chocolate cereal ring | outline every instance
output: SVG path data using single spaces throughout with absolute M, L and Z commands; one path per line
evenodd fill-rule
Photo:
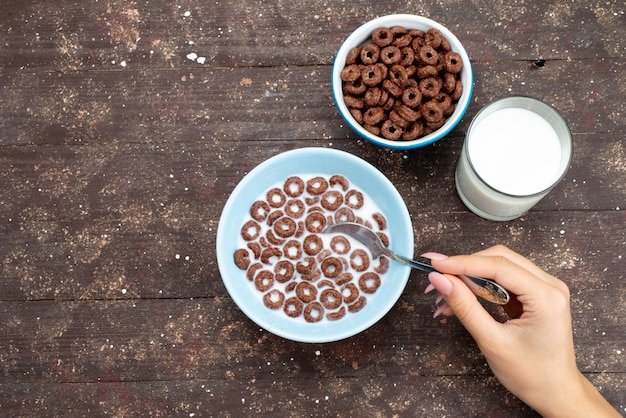
M 407 120 L 398 114 L 397 110 L 392 110 L 389 114 L 389 120 L 396 126 L 400 128 L 408 128 L 411 122 Z
M 382 95 L 383 90 L 379 87 L 372 87 L 367 89 L 363 98 L 364 102 L 366 106 L 373 107 L 378 106 L 379 102 L 381 101 Z
M 391 29 L 385 27 L 381 27 L 373 31 L 371 36 L 374 43 L 380 47 L 384 47 L 391 44 L 394 39 L 393 33 L 392 33 Z
M 328 187 L 328 181 L 324 177 L 318 176 L 309 180 L 306 184 L 306 191 L 311 194 L 316 195 L 320 195 L 325 192 Z
M 356 285 L 353 283 L 349 283 L 342 287 L 340 292 L 341 292 L 343 300 L 346 304 L 350 304 L 357 300 L 360 294 L 358 289 Z
M 267 220 L 266 222 L 268 226 L 272 226 L 275 221 L 279 219 L 285 215 L 283 211 L 279 209 L 273 211 L 268 215 Z
M 351 82 L 346 82 L 342 85 L 346 95 L 355 96 L 359 96 L 366 92 L 367 87 L 362 81 L 360 74 L 359 73 L 359 78 Z
M 350 208 L 346 207 L 342 207 L 336 211 L 334 215 L 334 219 L 335 223 L 349 222 L 353 222 L 356 220 L 356 216 L 352 210 Z
M 459 100 L 462 94 L 463 90 L 463 85 L 461 80 L 457 80 L 456 83 L 454 92 L 451 95 L 451 99 L 456 102 L 457 101 Z
M 260 263 L 253 263 L 248 269 L 246 273 L 246 278 L 251 281 L 253 280 L 256 273 L 259 269 L 263 268 L 263 265 Z
M 317 296 L 317 288 L 313 285 L 307 282 L 300 282 L 296 287 L 296 297 L 304 303 L 308 303 L 316 300 Z
M 287 201 L 284 208 L 286 215 L 294 219 L 298 219 L 304 214 L 305 210 L 305 206 L 302 200 L 296 199 L 291 199 Z
M 385 230 L 387 227 L 387 223 L 386 219 L 383 214 L 379 213 L 380 212 L 376 212 L 371 215 L 373 220 L 375 221 L 377 225 L 379 230 Z
M 279 259 L 282 255 L 282 251 L 278 248 L 274 247 L 270 247 L 263 250 L 260 258 L 262 263 L 267 264 L 272 264 L 272 259 L 277 258 L 275 259 Z
M 405 67 L 398 64 L 390 66 L 392 67 L 389 70 L 389 79 L 399 86 L 402 87 L 406 86 L 407 82 L 408 82 L 408 78 Z
M 436 66 L 434 65 L 424 65 L 417 69 L 416 74 L 419 79 L 421 79 L 429 77 L 435 77 L 437 76 L 439 72 Z
M 266 197 L 267 202 L 271 207 L 275 208 L 279 208 L 283 206 L 286 200 L 285 194 L 283 192 L 280 188 L 272 188 L 267 192 Z
M 248 250 L 247 250 L 243 248 L 239 248 L 241 249 L 237 249 L 234 253 L 234 261 L 236 266 L 242 270 L 247 270 L 251 262 L 250 257 Z
M 296 297 L 291 297 L 286 299 L 284 303 L 283 309 L 286 314 L 290 317 L 295 318 L 299 317 L 302 313 L 304 306 L 302 302 Z
M 442 84 L 437 78 L 433 77 L 428 77 L 423 79 L 419 83 L 419 87 L 423 97 L 428 98 L 435 98 L 440 91 Z
M 443 111 L 437 102 L 430 100 L 422 105 L 421 109 L 422 117 L 428 122 L 437 122 L 443 118 Z
M 320 212 L 311 212 L 306 216 L 305 220 L 305 224 L 306 230 L 312 233 L 319 233 L 323 230 L 326 225 L 327 221 L 325 215 Z
M 380 276 L 375 272 L 366 272 L 360 276 L 358 281 L 359 289 L 363 292 L 368 294 L 372 294 L 376 292 L 376 290 L 380 287 L 381 281 Z
M 322 305 L 318 301 L 313 301 L 305 306 L 304 311 L 304 317 L 307 322 L 313 323 L 321 321 L 324 317 L 324 309 Z
M 292 218 L 287 216 L 283 216 L 273 223 L 273 229 L 277 236 L 284 238 L 288 238 L 294 236 L 296 232 L 297 228 L 296 222 Z
M 349 208 L 356 209 L 362 209 L 364 201 L 363 197 L 363 193 L 355 189 L 353 189 L 346 193 L 345 203 Z M 347 221 L 350 222 L 355 222 L 353 221 Z
M 403 93 L 403 89 L 398 85 L 391 80 L 387 79 L 386 79 L 384 80 L 383 81 L 383 88 L 389 92 L 389 94 L 395 98 L 397 97 L 401 97 Z M 385 106 L 382 107 L 385 108 Z
M 284 192 L 289 196 L 293 198 L 300 196 L 304 192 L 305 188 L 304 181 L 300 177 L 296 176 L 290 176 L 285 182 L 283 188 Z
M 411 43 L 412 41 L 412 37 L 408 32 L 406 33 L 395 37 L 393 43 L 392 41 L 392 45 L 401 48 L 407 47 L 412 44 Z
M 283 255 L 287 258 L 291 260 L 297 260 L 301 258 L 302 254 L 302 250 L 300 241 L 294 239 L 287 241 L 283 247 Z
M 409 122 L 414 122 L 421 117 L 421 113 L 418 111 L 416 111 L 407 106 L 403 104 L 399 106 L 396 110 L 397 114 L 403 119 Z
M 274 275 L 271 271 L 267 270 L 261 270 L 255 275 L 254 282 L 255 286 L 259 291 L 264 292 L 272 288 L 274 281 Z
M 381 51 L 380 47 L 374 43 L 370 43 L 362 47 L 360 53 L 361 62 L 366 65 L 374 64 L 378 62 Z
M 316 256 L 317 261 L 320 262 L 324 260 L 326 258 L 332 255 L 332 252 L 327 248 L 323 248 Z
M 362 124 L 363 124 L 363 113 L 362 111 L 358 109 L 350 108 L 349 111 L 351 115 L 355 120 L 357 123 Z
M 241 234 L 242 238 L 246 241 L 252 241 L 259 237 L 261 231 L 261 227 L 255 220 L 250 220 L 245 223 L 241 229 Z
M 344 81 L 349 82 L 353 82 L 361 77 L 361 72 L 362 70 L 360 66 L 355 64 L 354 64 L 344 67 L 344 68 L 341 72 L 341 79 Z
M 314 272 L 317 268 L 318 263 L 314 257 L 310 256 L 308 257 L 304 257 L 303 260 L 296 262 L 296 271 L 302 275 L 308 275 Z
M 253 219 L 259 222 L 263 222 L 267 217 L 271 210 L 267 202 L 263 201 L 264 200 L 260 200 L 254 202 L 250 209 L 250 214 Z
M 350 283 L 353 279 L 353 275 L 349 272 L 345 272 L 341 274 L 335 279 L 336 286 L 342 286 L 345 284 Z
M 274 272 L 275 278 L 278 282 L 283 283 L 287 282 L 293 278 L 295 272 L 295 268 L 293 264 L 288 260 L 282 260 L 278 261 L 274 267 Z
M 343 263 L 341 259 L 337 257 L 327 257 L 322 261 L 321 266 L 321 270 L 325 277 L 330 278 L 328 279 L 333 279 L 339 276 L 343 271 Z
M 360 47 L 355 47 L 350 50 L 347 55 L 346 60 L 346 65 L 350 65 L 355 64 L 360 57 Z
M 383 48 L 380 52 L 380 60 L 383 64 L 390 65 L 398 64 L 402 59 L 402 53 L 400 49 L 396 46 L 391 45 Z
M 263 300 L 266 307 L 273 310 L 280 309 L 283 305 L 285 299 L 285 295 L 277 289 L 273 289 L 264 295 Z
M 262 249 L 260 244 L 257 242 L 248 242 L 247 245 L 247 247 L 251 250 L 253 254 L 255 259 L 259 259 L 261 254 Z
M 334 190 L 330 190 L 326 192 L 321 198 L 320 203 L 322 207 L 328 210 L 333 211 L 339 208 L 343 203 L 343 195 L 341 192 Z
M 329 185 L 332 187 L 336 186 L 334 185 L 339 185 L 344 192 L 348 189 L 349 185 L 349 182 L 344 176 L 340 175 L 333 175 L 329 180 Z
M 285 239 L 280 238 L 275 235 L 273 230 L 268 230 L 265 235 L 265 237 L 269 243 L 269 244 L 279 246 L 283 245 L 285 243 Z
M 460 73 L 462 69 L 463 65 L 462 59 L 460 55 L 456 52 L 450 51 L 445 54 L 443 61 L 444 67 L 447 72 L 455 74 Z
M 303 249 L 306 254 L 310 256 L 317 255 L 323 248 L 323 241 L 319 236 L 315 234 L 311 234 L 306 237 L 303 242 Z
M 363 120 L 365 124 L 372 125 L 377 125 L 385 119 L 385 112 L 382 107 L 370 107 L 364 112 L 363 116 Z
M 422 94 L 418 86 L 409 86 L 403 91 L 402 100 L 403 104 L 412 108 L 417 108 L 421 104 L 422 100 Z
M 375 86 L 380 83 L 384 80 L 384 75 L 383 71 L 381 67 L 377 65 L 367 65 L 363 70 L 361 74 L 361 79 L 363 83 L 367 86 L 371 87 Z
M 375 273 L 383 274 L 387 272 L 389 268 L 390 264 L 390 263 L 388 258 L 384 256 L 380 256 L 378 259 L 378 264 L 374 269 Z
M 370 260 L 368 255 L 366 251 L 362 249 L 355 249 L 350 255 L 350 265 L 355 271 L 359 272 L 363 272 L 368 269 L 370 264 Z
M 403 141 L 404 140 L 408 141 L 413 140 L 419 137 L 423 134 L 423 125 L 422 121 L 417 121 L 413 123 L 412 123 L 410 127 L 407 129 L 405 129 L 401 137 Z
M 335 309 L 342 305 L 343 299 L 341 294 L 338 290 L 334 289 L 324 289 L 321 293 L 319 299 L 324 308 L 329 309 Z
M 425 65 L 437 65 L 439 60 L 439 55 L 435 48 L 430 45 L 424 45 L 419 49 L 418 53 L 418 57 L 419 61 Z
M 367 300 L 364 296 L 360 296 L 356 301 L 348 306 L 348 311 L 351 313 L 355 313 L 359 311 L 366 305 L 367 301 Z
M 350 251 L 351 247 L 350 242 L 347 238 L 343 236 L 337 235 L 332 238 L 330 244 L 331 249 L 336 253 L 340 255 L 346 254 Z
M 452 100 L 449 95 L 441 91 L 438 95 L 433 98 L 434 101 L 439 104 L 440 108 L 444 111 L 448 109 L 452 104 Z
M 344 100 L 347 106 L 351 108 L 359 109 L 363 109 L 365 106 L 364 101 L 360 98 L 347 95 L 344 95 Z
M 402 128 L 389 119 L 387 119 L 383 124 L 381 128 L 381 133 L 384 138 L 391 140 L 398 140 L 401 136 L 403 131 Z
M 322 279 L 316 285 L 318 289 L 321 289 L 323 287 L 328 287 L 332 289 L 336 288 L 335 287 L 335 283 L 333 281 L 326 279 Z
M 415 53 L 413 49 L 409 46 L 405 46 L 404 48 L 401 48 L 402 58 L 399 64 L 408 69 L 413 63 L 415 60 Z
M 424 37 L 426 44 L 433 47 L 434 48 L 439 48 L 441 44 L 443 38 L 444 38 L 442 34 L 438 29 L 434 28 L 429 28 L 431 29 L 428 29 Z
M 443 77 L 443 86 L 442 88 L 444 92 L 449 94 L 454 92 L 456 85 L 457 78 L 455 74 L 451 73 L 445 73 Z
M 326 314 L 326 318 L 331 321 L 335 321 L 340 319 L 344 317 L 346 312 L 346 308 L 342 306 L 341 308 L 334 312 L 330 312 Z

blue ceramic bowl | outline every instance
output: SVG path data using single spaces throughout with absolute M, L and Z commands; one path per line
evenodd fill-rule
M 271 333 L 295 341 L 317 343 L 336 341 L 350 337 L 370 327 L 383 317 L 394 305 L 403 291 L 408 280 L 410 268 L 398 263 L 392 263 L 379 288 L 369 299 L 364 308 L 358 312 L 349 314 L 337 321 L 324 320 L 316 323 L 309 323 L 300 318 L 294 319 L 287 316 L 282 310 L 272 311 L 264 305 L 261 294 L 245 276 L 245 272 L 235 265 L 233 255 L 238 247 L 241 227 L 249 215 L 249 209 L 255 200 L 273 185 L 283 182 L 292 175 L 308 176 L 314 174 L 329 176 L 336 174 L 342 175 L 371 199 L 385 216 L 392 249 L 411 258 L 414 249 L 413 230 L 408 211 L 402 198 L 390 181 L 379 171 L 358 157 L 342 151 L 322 148 L 305 148 L 286 152 L 273 157 L 260 164 L 241 180 L 228 199 L 220 218 L 217 234 L 216 247 L 219 270 L 225 286 L 234 302 L 255 323 Z
M 473 73 L 468 54 L 457 37 L 442 25 L 430 19 L 421 16 L 405 14 L 397 14 L 380 17 L 364 24 L 351 33 L 338 50 L 332 70 L 332 92 L 337 107 L 343 118 L 356 133 L 365 139 L 380 146 L 393 149 L 413 149 L 428 145 L 446 136 L 458 123 L 462 118 L 466 111 L 471 99 L 473 87 Z M 415 29 L 425 31 L 431 28 L 436 28 L 447 38 L 453 51 L 457 52 L 462 57 L 463 67 L 460 77 L 464 87 L 462 95 L 457 104 L 456 109 L 441 128 L 427 135 L 411 141 L 393 141 L 380 136 L 374 135 L 365 129 L 354 119 L 345 103 L 342 88 L 341 73 L 345 66 L 347 55 L 354 47 L 358 47 L 370 42 L 372 32 L 379 27 L 390 27 L 394 26 L 402 26 L 408 29 Z

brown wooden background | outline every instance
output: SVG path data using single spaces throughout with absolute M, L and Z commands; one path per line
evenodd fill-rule
M 579 367 L 622 414 L 626 413 L 626 145 L 626 6 L 622 0 L 538 0 L 516 1 L 457 0 L 362 2 L 211 0 L 150 1 L 90 0 L 73 2 L 22 0 L 4 0 L 0 6 L 0 407 L 3 416 L 307 416 L 528 417 L 536 415 L 496 382 L 475 344 L 455 319 L 432 320 L 433 297 L 423 295 L 425 276 L 415 271 L 398 305 L 374 327 L 352 338 L 331 344 L 302 344 L 284 340 L 256 327 L 233 303 L 222 284 L 215 260 L 215 235 L 222 208 L 234 186 L 256 165 L 279 152 L 311 145 L 351 151 L 382 170 L 402 193 L 412 216 L 417 252 L 468 253 L 500 242 L 518 251 L 570 284 Z M 406 152 L 385 150 L 358 139 L 337 114 L 330 92 L 330 73 L 335 52 L 351 30 L 374 17 L 394 13 L 418 13 L 445 24 L 461 39 L 470 54 L 476 79 L 473 100 L 463 121 L 447 138 L 427 148 Z M 530 95 L 554 105 L 570 124 L 575 144 L 574 160 L 565 180 L 527 216 L 504 224 L 485 221 L 468 212 L 454 192 L 454 169 L 469 120 L 488 101 L 512 94 Z M 192 52 L 205 59 L 204 64 L 186 58 Z

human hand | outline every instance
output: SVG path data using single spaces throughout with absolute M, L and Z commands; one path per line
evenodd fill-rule
M 429 275 L 430 284 L 426 289 L 426 293 L 436 289 L 440 295 L 436 303 L 445 300 L 435 311 L 435 315 L 456 316 L 474 338 L 496 377 L 511 392 L 544 416 L 589 417 L 620 416 L 580 372 L 576 364 L 569 299 L 570 293 L 565 283 L 544 271 L 522 256 L 503 246 L 496 246 L 475 254 L 450 257 L 428 252 L 424 257 L 430 258 L 433 266 L 444 274 L 434 272 Z M 462 274 L 473 275 L 491 278 L 511 292 L 520 305 L 521 315 L 503 323 L 497 321 L 486 311 L 473 294 L 457 276 Z

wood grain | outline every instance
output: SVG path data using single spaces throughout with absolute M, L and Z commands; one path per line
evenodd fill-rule
M 6 416 L 303 416 L 458 416 L 533 417 L 538 415 L 499 385 L 470 336 L 455 319 L 433 320 L 434 299 L 423 294 L 426 281 L 422 273 L 414 272 L 401 298 L 381 321 L 355 337 L 329 344 L 303 344 L 285 340 L 259 328 L 236 307 L 222 283 L 215 254 L 217 224 L 229 194 L 251 169 L 272 156 L 295 148 L 324 147 L 349 151 L 375 166 L 392 181 L 408 205 L 416 241 L 415 252 L 470 253 L 501 242 L 526 256 L 569 285 L 579 367 L 621 413 L 626 413 L 626 343 L 623 320 L 626 310 L 626 122 L 626 10 L 619 0 L 498 2 L 446 0 L 409 2 L 232 1 L 126 2 L 118 0 L 62 3 L 52 1 L 8 0 L 0 8 L 0 374 L 0 408 Z M 335 53 L 348 34 L 368 19 L 391 13 L 423 14 L 448 26 L 468 49 L 475 77 L 473 99 L 464 118 L 448 137 L 426 148 L 403 152 L 378 148 L 358 138 L 338 115 L 331 93 L 330 76 Z M 482 220 L 465 209 L 454 190 L 454 170 L 471 117 L 490 101 L 513 94 L 533 96 L 553 105 L 567 120 L 574 138 L 574 160 L 564 180 L 526 216 L 503 224 Z M 500 319 L 503 312 L 486 305 Z

